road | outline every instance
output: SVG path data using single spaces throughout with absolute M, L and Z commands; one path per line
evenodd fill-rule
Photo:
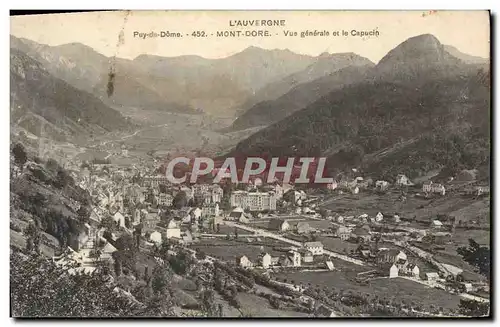
M 117 139 L 104 141 L 101 142 L 100 145 L 103 146 L 111 142 L 113 142 L 122 141 L 135 136 L 139 133 L 146 130 L 155 128 L 164 127 L 168 126 L 167 122 L 166 124 L 162 124 L 158 125 L 150 126 L 140 129 L 131 134 L 129 134 Z
M 297 247 L 302 247 L 302 243 L 297 241 L 292 240 L 284 237 L 280 235 L 266 230 L 248 226 L 244 225 L 231 221 L 225 221 L 225 224 L 232 227 L 235 227 L 255 233 L 263 237 L 267 237 L 271 238 L 293 245 Z M 323 250 L 324 254 L 349 262 L 362 266 L 366 265 L 363 261 L 352 258 L 348 256 L 344 255 L 328 250 Z

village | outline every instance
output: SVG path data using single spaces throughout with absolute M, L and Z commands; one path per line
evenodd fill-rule
M 456 228 L 465 228 L 477 222 L 460 221 L 450 215 L 438 214 L 423 218 L 374 206 L 364 212 L 357 208 L 348 211 L 339 204 L 373 196 L 391 196 L 395 202 L 403 204 L 418 199 L 437 201 L 446 197 L 453 192 L 470 199 L 480 199 L 488 196 L 490 187 L 470 179 L 459 181 L 413 183 L 403 174 L 396 176 L 394 182 L 358 177 L 336 181 L 320 191 L 278 182 L 266 185 L 259 176 L 252 178 L 248 184 L 210 184 L 178 185 L 170 184 L 165 176 L 135 167 L 106 164 L 81 164 L 77 173 L 73 170 L 73 176 L 82 188 L 88 190 L 92 197 L 92 210 L 80 236 L 72 241 L 66 252 L 52 259 L 61 266 L 71 266 L 72 271 L 91 272 L 103 265 L 113 266 L 114 252 L 118 251 L 117 241 L 125 235 L 132 236 L 137 245 L 153 255 L 165 244 L 169 244 L 170 253 L 186 251 L 203 263 L 228 265 L 272 279 L 276 285 L 307 296 L 318 280 L 327 279 L 324 283 L 336 285 L 338 276 L 348 280 L 346 288 L 362 289 L 390 279 L 393 286 L 399 283 L 413 287 L 438 290 L 447 297 L 451 294 L 455 297 L 488 302 L 488 282 L 478 274 L 441 258 L 437 251 L 452 243 Z M 342 314 L 323 304 L 329 317 Z M 436 308 L 434 314 L 446 314 Z

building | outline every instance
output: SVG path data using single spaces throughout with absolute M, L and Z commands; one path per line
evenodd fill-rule
M 475 192 L 477 196 L 485 195 L 490 193 L 490 187 L 488 186 L 477 186 L 475 190 L 477 191 Z
M 243 268 L 249 268 L 253 266 L 252 262 L 249 260 L 247 256 L 243 255 L 236 258 L 236 264 Z
M 314 259 L 312 252 L 309 251 L 304 249 L 302 249 L 298 252 L 300 252 L 302 257 L 302 261 L 306 263 L 312 263 Z
M 407 260 L 407 255 L 402 251 L 395 249 L 381 249 L 377 255 L 377 261 L 379 264 L 384 263 L 397 263 L 399 262 L 400 264 Z
M 401 260 L 407 261 L 407 255 L 403 252 L 399 250 L 395 249 L 382 249 L 377 255 L 377 260 L 378 264 L 389 263 L 393 264 Z
M 280 257 L 279 262 L 280 265 L 284 267 L 300 267 L 301 265 L 301 256 L 299 252 L 298 251 L 290 250 L 290 251 Z
M 240 207 L 245 210 L 252 211 L 272 211 L 276 210 L 276 196 L 273 191 L 267 192 L 255 192 L 239 191 L 235 191 L 231 193 L 230 203 L 232 207 Z
M 314 255 L 322 255 L 323 253 L 323 245 L 321 242 L 315 241 L 317 242 L 307 242 L 304 244 L 304 248 L 309 251 Z
M 333 310 L 329 308 L 322 304 L 315 310 L 315 312 L 314 316 L 317 317 L 328 318 L 332 318 L 337 317 L 337 316 Z
M 371 236 L 370 231 L 363 227 L 358 227 L 354 229 L 352 233 L 352 237 L 359 241 L 357 242 L 362 242 L 367 243 L 371 241 Z
M 223 190 L 220 186 L 216 184 L 212 185 L 202 184 L 197 184 L 192 187 L 192 192 L 194 200 L 200 205 L 213 204 L 217 203 L 221 203 L 223 196 Z
M 170 194 L 166 193 L 159 193 L 158 198 L 158 205 L 161 206 L 171 207 L 172 206 L 174 197 Z
M 395 184 L 398 186 L 405 186 L 412 185 L 412 184 L 408 178 L 408 177 L 403 174 L 398 174 L 396 178 Z
M 307 222 L 299 222 L 296 227 L 296 230 L 298 234 L 302 234 L 309 233 L 311 230 L 311 228 Z
M 403 272 L 406 275 L 415 278 L 420 278 L 420 270 L 418 266 L 414 263 L 409 263 L 411 264 L 408 264 L 404 267 Z
M 270 254 L 266 253 L 262 253 L 259 257 L 259 263 L 264 269 L 268 269 L 272 264 L 272 258 Z
M 379 211 L 375 217 L 375 221 L 378 222 L 382 221 L 384 217 L 382 213 L 380 212 Z
M 282 232 L 286 231 L 290 229 L 290 225 L 287 220 L 277 218 L 273 218 L 269 221 L 268 228 L 270 230 L 275 231 Z
M 142 186 L 150 186 L 155 188 L 159 186 L 158 185 L 162 184 L 165 185 L 169 183 L 169 182 L 166 175 L 157 175 L 155 176 L 146 176 L 142 177 Z
M 442 227 L 443 225 L 443 223 L 439 220 L 433 220 L 431 223 L 431 228 L 435 228 L 438 229 Z
M 234 209 L 233 210 L 227 218 L 228 220 L 241 222 L 243 223 L 247 223 L 249 220 L 246 216 L 243 209 L 240 207 L 238 207 Z
M 211 204 L 206 204 L 202 206 L 201 211 L 202 209 L 202 217 L 214 217 L 219 216 L 220 213 L 219 208 L 219 204 L 217 203 L 209 203 Z
M 118 226 L 123 228 L 124 226 L 125 228 L 125 217 L 118 211 L 113 215 L 113 219 Z
M 351 232 L 349 228 L 344 226 L 339 226 L 336 231 L 336 236 L 340 238 L 342 241 L 346 241 L 350 239 L 351 235 Z
M 307 199 L 307 195 L 306 194 L 303 190 L 299 191 L 291 189 L 284 193 L 283 198 L 286 202 L 294 204 L 301 205 L 302 201 L 306 200 Z
M 398 267 L 394 264 L 388 263 L 386 263 L 381 266 L 381 269 L 384 275 L 386 275 L 390 278 L 395 278 L 399 276 L 399 271 Z
M 379 191 L 386 191 L 388 189 L 389 183 L 387 181 L 379 180 L 380 181 L 376 181 L 375 185 L 375 189 Z
M 151 233 L 149 237 L 149 241 L 150 241 L 158 245 L 162 243 L 162 236 L 160 232 L 156 231 L 155 231 Z
M 427 181 L 429 182 L 425 182 L 422 187 L 422 191 L 426 193 L 436 193 L 444 196 L 446 194 L 446 190 L 444 186 L 444 185 L 438 183 L 434 183 L 431 181 Z
M 435 272 L 427 272 L 429 273 L 425 273 L 425 279 L 430 282 L 434 282 L 438 280 L 439 280 L 439 274 Z
M 327 188 L 328 190 L 332 190 L 332 191 L 336 189 L 338 186 L 337 182 L 335 181 L 331 183 L 329 183 L 327 184 Z
M 169 239 L 174 238 L 181 239 L 181 232 L 180 228 L 175 220 L 171 219 L 168 223 L 167 225 L 166 234 L 166 238 Z

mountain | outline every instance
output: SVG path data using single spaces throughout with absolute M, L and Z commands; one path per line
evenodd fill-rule
M 371 61 L 366 58 L 360 56 L 353 53 L 340 53 L 334 54 L 324 53 L 314 59 L 314 62 L 309 65 L 304 69 L 289 75 L 281 79 L 266 85 L 261 88 L 241 105 L 239 106 L 238 110 L 242 115 L 260 102 L 268 101 L 276 99 L 285 94 L 295 87 L 301 84 L 306 83 L 330 74 L 347 67 L 354 66 L 365 66 L 374 65 Z
M 169 76 L 178 80 L 180 84 L 190 84 L 199 80 L 212 83 L 220 77 L 228 80 L 246 92 L 252 93 L 269 83 L 279 80 L 288 75 L 304 69 L 314 61 L 314 57 L 294 53 L 288 50 L 267 50 L 252 46 L 240 52 L 224 58 L 214 59 L 208 59 L 197 56 L 163 57 L 148 55 L 140 56 L 133 60 L 150 73 L 160 76 Z
M 328 156 L 329 171 L 340 171 L 348 168 L 359 167 L 370 173 L 375 173 L 388 178 L 395 173 L 405 173 L 413 177 L 426 170 L 443 166 L 457 168 L 487 165 L 489 161 L 490 123 L 490 103 L 489 72 L 477 65 L 469 65 L 448 54 L 436 38 L 427 34 L 409 39 L 390 51 L 373 70 L 371 78 L 331 92 L 303 109 L 272 125 L 259 131 L 237 145 L 229 155 L 238 157 L 253 156 Z
M 290 91 L 274 100 L 264 101 L 257 104 L 235 120 L 228 130 L 235 131 L 263 125 L 268 125 L 278 121 L 303 108 L 332 91 L 340 89 L 345 86 L 360 82 L 366 79 L 369 74 L 373 64 L 369 64 L 362 66 L 352 66 L 343 68 L 329 75 L 316 79 L 312 82 L 300 84 L 294 87 Z
M 461 60 L 466 63 L 471 64 L 489 64 L 489 60 L 478 56 L 474 56 L 461 52 L 456 48 L 450 45 L 444 45 L 444 50 L 453 56 Z
M 10 56 L 10 74 L 11 118 L 12 124 L 18 125 L 36 135 L 62 140 L 77 136 L 108 132 L 116 130 L 129 130 L 134 126 L 117 111 L 109 107 L 89 93 L 74 87 L 64 81 L 53 76 L 40 63 L 19 50 L 11 49 Z
M 94 94 L 108 105 L 136 107 L 147 109 L 195 114 L 200 111 L 217 116 L 233 116 L 235 107 L 245 101 L 248 96 L 266 84 L 280 79 L 306 67 L 313 61 L 313 57 L 296 54 L 287 50 L 268 50 L 252 47 L 228 57 L 217 59 L 208 59 L 197 56 L 163 57 L 151 55 L 142 55 L 132 60 L 104 56 L 88 46 L 78 43 L 74 43 L 55 46 L 49 46 L 11 36 L 11 48 L 19 49 L 41 63 L 45 69 L 53 75 L 80 89 Z M 111 84 L 113 91 L 108 97 L 108 88 Z

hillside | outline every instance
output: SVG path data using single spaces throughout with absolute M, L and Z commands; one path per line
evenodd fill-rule
M 374 65 L 370 60 L 353 53 L 338 53 L 334 54 L 324 53 L 315 58 L 314 62 L 309 65 L 304 69 L 295 73 L 289 75 L 284 78 L 268 84 L 261 88 L 250 97 L 243 104 L 238 107 L 239 116 L 243 115 L 254 108 L 258 103 L 273 100 L 278 98 L 301 84 L 311 82 L 317 79 L 331 74 L 347 67 L 370 66 Z
M 407 40 L 387 54 L 374 69 L 378 74 L 366 81 L 345 87 L 341 90 L 334 91 L 292 115 L 258 132 L 238 144 L 230 155 L 245 156 L 269 154 L 274 156 L 323 155 L 329 156 L 328 166 L 331 171 L 355 167 L 361 167 L 371 172 L 383 175 L 403 170 L 412 176 L 422 170 L 445 166 L 472 168 L 487 164 L 489 160 L 490 126 L 489 80 L 484 77 L 490 75 L 477 65 L 468 65 L 446 53 L 440 43 L 433 36 L 425 35 Z M 410 140 L 407 146 L 402 146 L 388 156 L 381 156 L 370 162 L 364 162 L 365 155 L 393 147 Z
M 44 132 L 40 130 L 40 125 L 47 125 L 46 131 L 52 130 L 57 131 L 55 137 L 59 139 L 70 138 L 74 136 L 108 132 L 116 130 L 128 130 L 134 126 L 117 111 L 109 107 L 89 93 L 78 89 L 55 77 L 45 70 L 40 63 L 18 50 L 11 49 L 10 58 L 10 76 L 11 88 L 10 92 L 11 102 L 11 121 L 15 124 L 22 126 L 32 133 L 39 136 Z
M 307 106 L 330 92 L 337 90 L 349 85 L 360 82 L 366 79 L 369 75 L 372 65 L 366 65 L 362 66 L 356 66 L 346 67 L 328 75 L 314 80 L 308 83 L 303 83 L 293 87 L 290 91 L 274 100 L 263 101 L 257 104 L 235 120 L 228 130 L 232 131 L 236 131 L 258 126 L 263 125 L 268 125 L 278 121 Z

